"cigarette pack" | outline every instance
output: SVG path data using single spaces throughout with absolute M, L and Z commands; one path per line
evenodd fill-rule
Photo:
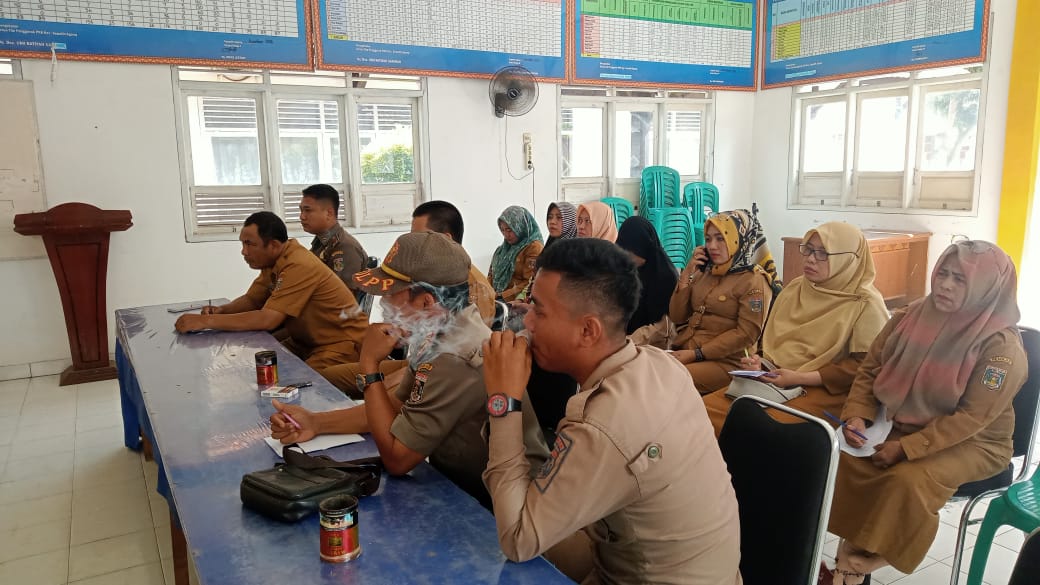
M 299 389 L 294 386 L 271 386 L 263 389 L 261 392 L 261 396 L 283 399 L 285 400 L 295 398 L 299 393 Z

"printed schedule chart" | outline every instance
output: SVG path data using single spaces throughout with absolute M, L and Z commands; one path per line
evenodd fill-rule
M 492 73 L 508 65 L 523 65 L 539 76 L 562 79 L 565 75 L 563 54 L 566 1 L 562 0 L 419 0 L 388 2 L 380 0 L 323 0 L 320 8 L 323 31 L 320 56 L 322 64 L 398 68 L 402 69 L 455 71 L 463 73 Z
M 695 85 L 727 85 L 735 87 L 753 87 L 757 13 L 755 1 L 749 0 L 578 0 L 578 16 L 577 79 L 582 80 L 609 80 L 638 81 Z
M 305 65 L 310 62 L 306 36 L 304 0 L 0 0 L 0 52 L 17 51 L 55 51 L 61 54 L 118 56 L 152 58 L 168 58 L 173 62 L 179 60 L 263 62 Z
M 940 62 L 982 57 L 985 0 L 770 0 L 767 11 L 767 60 L 765 71 L 765 84 L 782 84 L 787 81 L 923 64 L 934 66 Z
M 96 0 L 88 1 L 66 0 L 0 0 L 0 18 L 29 19 L 44 22 L 150 28 L 282 36 L 294 36 L 298 35 L 297 7 L 295 0 L 277 0 L 255 3 L 240 2 L 233 0 Z

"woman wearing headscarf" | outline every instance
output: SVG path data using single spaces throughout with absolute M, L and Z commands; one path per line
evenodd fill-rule
M 763 265 L 772 267 L 773 263 L 763 239 L 761 227 L 755 215 L 747 210 L 736 210 L 718 214 L 705 221 L 705 245 L 696 248 L 688 264 L 681 274 L 669 305 L 669 318 L 678 325 L 687 324 L 674 343 L 674 356 L 688 368 L 699 392 L 706 394 L 727 385 L 730 379 L 728 372 L 739 368 L 741 359 L 756 349 L 773 295 L 774 273 L 767 272 Z
M 505 241 L 494 252 L 490 269 L 488 273 L 488 279 L 500 300 L 507 302 L 514 300 L 534 275 L 536 259 L 543 249 L 542 235 L 534 217 L 528 210 L 519 206 L 511 206 L 506 208 L 498 220 L 498 225 Z
M 1016 277 L 1013 261 L 995 245 L 984 241 L 963 241 L 946 248 L 932 274 L 930 294 L 896 313 L 877 337 L 856 377 L 840 419 L 845 422 L 844 437 L 853 448 L 865 443 L 853 432 L 865 433 L 867 427 L 884 419 L 892 422 L 892 430 L 874 449 L 872 455 L 860 458 L 841 452 L 829 526 L 831 532 L 840 536 L 834 579 L 836 584 L 857 585 L 872 571 L 889 564 L 903 573 L 913 573 L 933 542 L 938 526 L 938 512 L 961 484 L 988 478 L 1007 468 L 1011 457 L 1014 420 L 1012 401 L 1027 377 L 1028 365 L 1017 324 Z
M 615 242 L 618 234 L 615 216 L 612 209 L 605 203 L 596 201 L 584 203 L 578 206 L 577 227 L 577 237 L 590 237 Z
M 625 220 L 618 233 L 617 245 L 631 254 L 638 268 L 638 274 L 642 286 L 638 305 L 627 326 L 626 332 L 630 335 L 642 328 L 658 325 L 667 315 L 671 296 L 676 287 L 678 276 L 678 272 L 662 246 L 658 235 L 652 224 L 644 217 L 634 216 Z
M 574 238 L 578 236 L 577 229 L 577 209 L 573 204 L 566 202 L 555 202 L 550 204 L 547 213 L 547 224 L 549 236 L 545 243 L 545 248 L 557 241 Z
M 798 250 L 804 256 L 803 275 L 786 284 L 782 292 L 775 297 L 762 337 L 762 346 L 765 363 L 756 355 L 742 361 L 741 369 L 769 369 L 767 381 L 783 387 L 801 386 L 806 394 L 787 401 L 785 405 L 825 419 L 824 411 L 836 414 L 841 411 L 857 371 L 872 343 L 890 317 L 882 296 L 874 286 L 875 268 L 866 239 L 858 227 L 842 222 L 829 222 L 809 230 L 804 236 Z M 704 402 L 718 436 L 732 402 L 723 389 L 705 397 Z M 799 419 L 771 412 L 779 420 L 795 422 Z

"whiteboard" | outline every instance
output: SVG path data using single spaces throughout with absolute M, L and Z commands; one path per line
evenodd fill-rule
M 40 158 L 32 81 L 0 81 L 0 125 L 4 137 L 0 142 L 0 259 L 18 259 L 46 257 L 42 238 L 35 236 L 24 236 L 13 232 L 14 215 L 22 213 L 45 211 L 46 207 Z

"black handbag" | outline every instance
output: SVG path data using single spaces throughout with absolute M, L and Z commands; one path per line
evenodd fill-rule
M 326 456 L 312 456 L 294 449 L 296 444 L 283 447 L 284 463 L 276 464 L 273 468 L 252 472 L 243 476 L 240 486 L 240 495 L 243 505 L 269 518 L 285 522 L 295 522 L 317 511 L 319 503 L 326 498 L 338 495 L 350 495 L 358 498 L 372 494 L 378 489 L 382 468 L 381 460 L 377 457 L 338 462 Z

